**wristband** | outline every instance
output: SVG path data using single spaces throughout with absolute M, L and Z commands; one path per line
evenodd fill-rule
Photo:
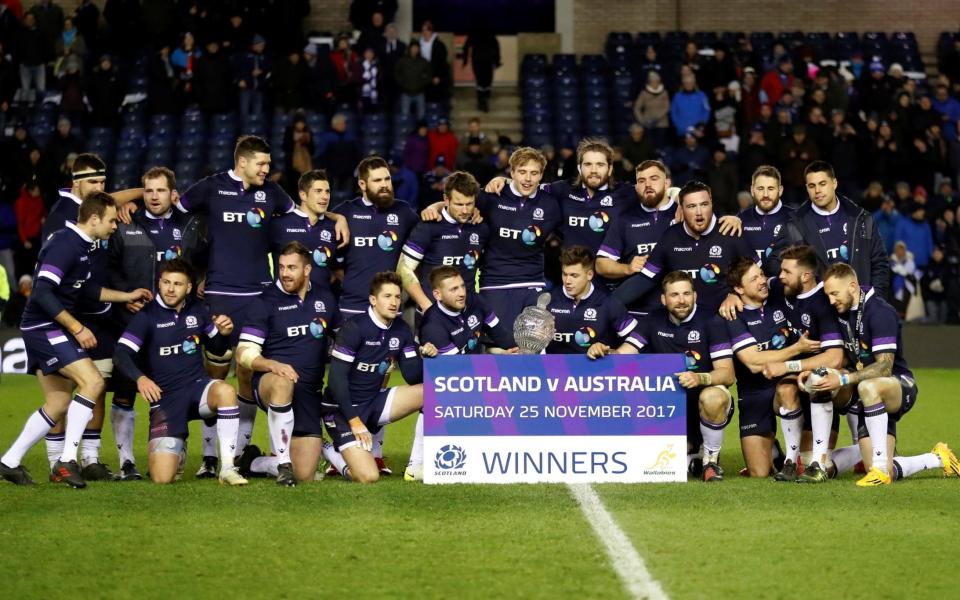
M 839 378 L 841 386 L 845 386 L 849 384 L 849 375 L 847 374 L 841 374 Z
M 802 360 L 789 360 L 785 362 L 787 372 L 794 373 L 800 372 L 802 369 Z

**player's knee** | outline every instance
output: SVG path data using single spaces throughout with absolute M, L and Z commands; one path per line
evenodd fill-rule
M 271 394 L 271 404 L 280 405 L 289 403 L 292 398 L 295 383 L 284 377 L 277 376 L 273 378 Z
M 860 382 L 857 386 L 857 390 L 862 400 L 874 403 L 882 400 L 880 384 L 874 380 L 866 380 Z
M 237 405 L 237 401 L 236 392 L 232 386 L 224 382 L 215 382 L 210 391 L 217 407 L 229 407 Z
M 699 398 L 699 406 L 701 415 L 713 422 L 718 422 L 724 419 L 725 414 L 729 405 L 729 398 L 719 390 L 711 389 L 707 389 L 702 391 Z
M 175 477 L 174 475 L 170 474 L 162 474 L 152 469 L 151 469 L 149 474 L 151 481 L 155 484 L 165 485 L 173 482 Z
M 99 371 L 94 370 L 88 375 L 82 377 L 78 384 L 78 391 L 81 395 L 94 400 L 100 397 L 105 392 L 105 381 Z
M 776 398 L 778 405 L 791 411 L 795 410 L 800 407 L 800 399 L 798 391 L 795 385 L 787 384 L 779 384 L 776 389 Z
M 351 479 L 355 482 L 365 484 L 372 484 L 378 482 L 380 477 L 378 469 L 374 467 L 369 469 L 356 469 L 358 470 L 351 469 L 350 473 Z

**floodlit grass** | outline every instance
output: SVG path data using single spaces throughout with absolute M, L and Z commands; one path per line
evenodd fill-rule
M 143 483 L 93 483 L 83 492 L 47 483 L 43 444 L 31 451 L 25 463 L 40 485 L 24 489 L 0 482 L 0 559 L 7 574 L 2 588 L 4 598 L 111 597 L 188 597 L 300 598 L 350 595 L 394 597 L 625 597 L 625 592 L 602 548 L 564 485 L 426 486 L 400 481 L 412 438 L 412 419 L 389 428 L 385 455 L 397 474 L 369 487 L 328 480 L 292 489 L 279 488 L 270 480 L 255 480 L 246 488 L 230 489 L 194 478 L 201 448 L 193 442 L 184 481 L 166 487 Z M 960 494 L 960 479 L 943 480 L 935 470 L 883 489 L 857 489 L 853 474 L 818 487 L 737 478 L 741 464 L 735 424 L 729 426 L 722 460 L 728 480 L 718 485 L 688 484 L 597 485 L 597 491 L 668 594 L 673 598 L 764 597 L 951 597 L 955 588 L 950 568 L 960 549 L 955 533 L 960 525 L 955 503 Z M 940 440 L 960 444 L 960 407 L 953 396 L 960 387 L 960 372 L 943 370 L 919 370 L 920 400 L 901 425 L 900 452 L 921 453 Z M 31 376 L 5 376 L 0 386 L 0 447 L 7 448 L 40 400 L 39 387 Z M 146 405 L 138 404 L 137 458 L 142 470 L 146 469 Z M 104 429 L 104 461 L 118 467 L 109 426 Z M 254 442 L 267 447 L 265 419 L 259 416 Z M 840 442 L 848 439 L 844 423 Z

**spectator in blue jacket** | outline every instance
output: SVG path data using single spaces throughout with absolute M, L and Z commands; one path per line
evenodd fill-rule
M 895 233 L 896 224 L 902 215 L 897 211 L 894 200 L 887 195 L 882 200 L 880 208 L 873 213 L 874 219 L 884 243 L 887 254 L 891 254 L 896 240 Z
M 937 85 L 935 94 L 935 98 L 932 103 L 933 108 L 942 115 L 943 120 L 942 125 L 944 136 L 947 140 L 952 140 L 957 138 L 957 123 L 960 118 L 960 101 L 949 95 L 949 91 L 946 85 Z
M 670 114 L 673 125 L 678 136 L 683 136 L 689 128 L 693 127 L 700 123 L 706 123 L 710 119 L 711 111 L 708 98 L 702 91 L 697 88 L 695 75 L 687 74 L 682 78 L 682 87 L 674 96 L 671 103 Z
M 922 271 L 929 263 L 933 248 L 933 240 L 931 228 L 925 217 L 925 207 L 918 203 L 912 203 L 907 210 L 908 216 L 902 214 L 895 227 L 894 236 L 897 241 L 903 241 L 906 245 L 908 250 L 913 256 L 916 267 Z

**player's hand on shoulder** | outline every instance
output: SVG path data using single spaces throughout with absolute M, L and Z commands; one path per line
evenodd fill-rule
M 741 237 L 742 233 L 742 222 L 739 217 L 731 215 L 721 216 L 718 220 L 719 232 L 723 235 L 733 237 Z
M 436 202 L 433 204 L 429 205 L 422 210 L 420 214 L 421 221 L 441 221 L 441 211 L 443 207 L 443 202 Z
M 342 215 L 335 213 L 328 212 L 326 215 L 334 220 L 335 226 L 334 225 L 336 238 L 339 242 L 337 248 L 345 248 L 350 242 L 350 234 L 349 225 L 346 218 Z
M 228 336 L 233 332 L 234 324 L 228 315 L 212 315 L 213 323 L 220 335 Z
M 479 209 L 475 207 L 471 219 L 471 223 L 475 225 L 479 225 L 479 224 L 483 223 L 484 219 Z
M 587 353 L 588 358 L 595 360 L 604 356 L 611 353 L 611 349 L 610 346 L 601 342 L 597 342 L 592 344 L 588 350 Z
M 145 288 L 139 288 L 128 292 L 127 303 L 143 303 L 141 306 L 147 302 L 150 302 L 153 298 L 153 293 L 149 290 Z
M 484 192 L 498 195 L 506 185 L 507 179 L 501 176 L 493 178 L 488 182 L 484 188 Z
M 720 306 L 719 313 L 722 318 L 728 321 L 732 321 L 736 319 L 738 312 L 743 312 L 744 306 L 742 299 L 738 296 L 734 294 L 728 294 L 726 298 Z
M 195 294 L 198 299 L 203 299 L 205 292 L 205 279 L 201 279 L 198 283 L 196 289 Z
M 130 224 L 132 221 L 132 216 L 138 209 L 138 208 L 135 202 L 126 202 L 117 208 L 117 217 L 120 222 L 124 224 Z

